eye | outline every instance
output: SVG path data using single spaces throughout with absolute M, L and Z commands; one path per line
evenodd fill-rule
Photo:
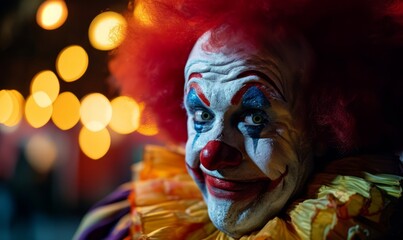
M 209 112 L 205 110 L 196 110 L 194 113 L 194 120 L 195 122 L 204 123 L 209 121 L 213 119 L 213 115 Z
M 267 122 L 267 118 L 266 118 L 265 114 L 259 112 L 257 113 L 251 113 L 245 116 L 243 122 L 244 120 L 245 125 L 258 126 L 266 123 Z

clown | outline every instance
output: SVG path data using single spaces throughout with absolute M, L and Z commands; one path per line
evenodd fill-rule
M 397 110 L 403 101 L 401 90 L 385 94 L 385 85 L 392 89 L 401 86 L 396 60 L 403 51 L 403 45 L 399 38 L 403 35 L 401 3 L 376 1 L 370 4 L 364 1 L 340 1 L 336 3 L 312 0 L 300 1 L 165 1 L 135 1 L 132 11 L 127 39 L 111 60 L 111 71 L 122 86 L 123 94 L 129 94 L 146 102 L 146 111 L 151 112 L 163 130 L 161 136 L 168 147 L 147 146 L 143 162 L 135 166 L 133 183 L 121 187 L 116 194 L 90 212 L 76 234 L 75 239 L 254 239 L 276 239 L 375 238 L 400 236 L 398 215 L 402 213 L 401 164 L 394 153 L 403 149 L 401 121 L 403 117 Z M 185 157 L 178 149 L 184 149 Z
M 282 209 L 287 201 L 298 189 L 299 183 L 304 181 L 309 171 L 310 164 L 309 147 L 304 138 L 304 129 L 298 120 L 303 116 L 296 116 L 294 110 L 297 93 L 291 91 L 300 79 L 293 79 L 293 71 L 303 71 L 302 53 L 296 51 L 283 53 L 280 49 L 286 49 L 285 44 L 278 42 L 272 51 L 263 51 L 247 44 L 243 36 L 235 36 L 223 46 L 211 46 L 209 31 L 196 42 L 185 67 L 185 105 L 188 115 L 188 138 L 186 146 L 186 163 L 190 173 L 200 188 L 206 201 L 211 219 L 219 229 L 234 236 L 238 236 L 251 230 L 260 227 Z M 292 63 L 275 55 L 275 51 L 285 56 L 292 54 Z

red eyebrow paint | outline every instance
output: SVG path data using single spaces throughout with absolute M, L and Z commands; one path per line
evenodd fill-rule
M 202 102 L 207 106 L 210 106 L 210 102 L 207 98 L 203 92 L 201 88 L 197 83 L 194 82 L 190 84 L 189 89 L 193 88 L 194 90 L 195 88 L 196 93 L 199 97 Z

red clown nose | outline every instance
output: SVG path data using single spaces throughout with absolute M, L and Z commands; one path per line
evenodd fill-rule
M 201 163 L 206 169 L 211 170 L 216 170 L 231 167 L 235 167 L 241 164 L 242 158 L 242 154 L 236 148 L 232 147 L 225 143 L 219 140 L 212 140 L 207 143 L 200 153 L 200 159 Z

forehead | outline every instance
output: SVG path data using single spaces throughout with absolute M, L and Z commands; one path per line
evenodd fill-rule
M 211 50 L 207 50 L 206 46 L 209 42 L 210 34 L 208 31 L 197 41 L 188 59 L 185 69 L 185 78 L 186 80 L 185 89 L 187 89 L 192 81 L 188 81 L 195 76 L 202 78 L 203 83 L 208 85 L 220 83 L 226 83 L 253 75 L 256 77 L 265 78 L 281 92 L 283 91 L 281 82 L 282 77 L 278 59 L 267 51 L 261 49 L 257 49 L 249 45 L 245 42 L 240 41 L 226 45 L 218 49 Z M 237 83 L 236 85 L 242 84 L 242 81 Z

